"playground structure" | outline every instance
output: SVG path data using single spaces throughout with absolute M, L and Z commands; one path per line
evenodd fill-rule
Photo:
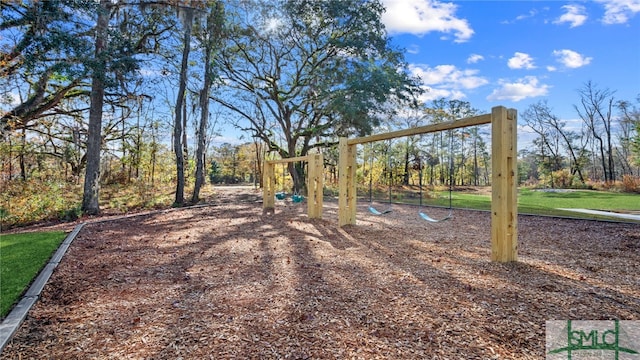
M 307 183 L 307 205 L 308 209 L 307 213 L 309 218 L 322 218 L 323 196 L 323 158 L 322 154 L 311 154 L 306 156 L 294 157 L 277 160 L 269 160 L 264 162 L 263 181 L 263 211 L 274 211 L 276 194 L 275 191 L 275 165 L 288 163 L 306 161 L 308 166 Z
M 446 122 L 351 139 L 343 137 L 339 139 L 339 162 L 338 166 L 339 186 L 338 215 L 339 226 L 356 225 L 356 201 L 357 197 L 356 184 L 356 145 L 391 139 L 486 124 L 491 124 L 492 144 L 492 166 L 491 235 L 491 260 L 498 262 L 517 261 L 517 187 L 516 183 L 517 157 L 517 110 L 499 106 L 492 108 L 491 113 Z M 263 207 L 264 211 L 273 211 L 275 206 L 275 164 L 303 161 L 308 162 L 307 188 L 308 192 L 308 218 L 322 218 L 323 194 L 323 158 L 321 153 L 305 156 L 266 161 L 264 166 Z
M 339 141 L 339 201 L 338 216 L 339 226 L 356 225 L 356 170 L 357 166 L 356 157 L 356 145 L 385 140 L 491 123 L 492 145 L 492 183 L 491 220 L 491 260 L 498 262 L 517 261 L 517 188 L 516 184 L 517 156 L 517 110 L 499 106 L 492 108 L 491 113 L 457 120 L 357 138 L 350 139 L 342 137 Z

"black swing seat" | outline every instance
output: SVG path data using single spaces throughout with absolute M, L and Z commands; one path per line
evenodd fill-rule
M 387 214 L 392 212 L 392 210 L 391 208 L 381 211 L 380 211 L 376 209 L 372 206 L 369 206 L 368 209 L 372 214 L 377 215 L 382 215 Z
M 452 210 L 450 208 L 448 215 L 441 219 L 435 219 L 420 211 L 419 212 L 420 217 L 425 220 L 429 222 L 436 223 L 448 220 L 452 218 L 453 218 Z

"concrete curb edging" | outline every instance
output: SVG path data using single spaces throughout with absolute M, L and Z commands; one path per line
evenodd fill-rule
M 0 353 L 11 339 L 22 323 L 26 318 L 29 311 L 39 298 L 44 287 L 64 255 L 75 238 L 85 224 L 81 223 L 75 227 L 73 231 L 68 234 L 49 261 L 38 275 L 22 298 L 2 322 L 0 325 Z

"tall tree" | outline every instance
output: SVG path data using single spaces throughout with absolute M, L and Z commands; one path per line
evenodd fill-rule
M 126 9 L 131 8 L 131 4 L 121 4 L 108 0 L 101 0 L 97 6 L 97 18 L 94 32 L 95 36 L 95 54 L 89 61 L 89 69 L 91 76 L 91 85 L 89 118 L 87 142 L 87 159 L 82 206 L 83 213 L 94 214 L 99 212 L 100 167 L 101 151 L 104 142 L 102 124 L 103 107 L 105 103 L 105 91 L 109 88 L 117 88 L 124 89 L 123 84 L 128 81 L 131 74 L 138 69 L 139 60 L 134 56 L 154 50 L 149 46 L 153 37 L 161 34 L 164 30 L 158 31 L 155 25 L 156 17 L 138 13 L 140 21 L 128 21 L 129 17 Z M 113 17 L 114 22 L 110 27 L 110 21 Z M 146 8 L 141 3 L 139 9 Z M 154 7 L 149 9 L 154 12 Z
M 100 0 L 99 6 L 97 10 L 97 17 L 95 43 L 95 64 L 93 69 L 90 102 L 89 122 L 87 146 L 87 164 L 85 176 L 82 209 L 83 213 L 92 215 L 99 213 L 100 165 L 100 152 L 102 144 L 102 117 L 104 100 L 105 82 L 105 70 L 107 61 L 105 55 L 105 50 L 107 47 L 107 36 L 109 17 L 110 0 Z
M 119 102 L 120 95 L 107 89 L 126 85 L 131 70 L 135 68 L 131 55 L 139 52 L 153 43 L 154 31 L 148 31 L 145 25 L 153 21 L 154 16 L 147 16 L 153 11 L 124 11 L 135 6 L 120 7 L 114 2 L 109 3 L 107 21 L 112 20 L 107 26 L 106 45 L 109 49 L 102 52 L 103 59 L 96 57 L 96 17 L 100 3 L 93 0 L 62 0 L 58 1 L 3 1 L 1 8 L 0 39 L 12 39 L 15 43 L 3 42 L 0 52 L 0 91 L 4 95 L 15 93 L 19 94 L 19 99 L 12 99 L 11 103 L 19 102 L 0 115 L 0 131 L 26 128 L 28 140 L 34 142 L 41 136 L 48 148 L 41 150 L 43 154 L 63 159 L 71 165 L 75 176 L 84 169 L 87 156 L 77 156 L 87 145 L 87 113 L 91 99 L 92 76 L 105 71 L 104 84 L 106 97 L 103 102 L 110 103 L 110 97 Z M 108 142 L 108 137 L 102 135 L 102 147 Z M 95 111 L 89 118 L 96 120 Z M 93 128 L 92 135 L 98 134 Z
M 183 26 L 183 40 L 182 44 L 183 48 L 180 69 L 179 84 L 175 106 L 174 116 L 173 145 L 176 161 L 176 168 L 177 178 L 174 205 L 182 205 L 184 201 L 185 176 L 184 169 L 185 166 L 183 146 L 183 132 L 186 131 L 183 126 L 184 106 L 186 91 L 189 55 L 191 47 L 191 40 L 195 8 L 187 7 L 178 7 Z
M 551 154 L 552 164 L 552 171 L 559 170 L 562 166 L 562 156 L 558 150 L 558 143 L 561 142 L 570 160 L 570 171 L 572 175 L 577 175 L 580 182 L 585 185 L 585 178 L 582 172 L 584 163 L 580 155 L 586 150 L 578 148 L 574 142 L 577 136 L 574 132 L 566 129 L 566 123 L 554 115 L 546 100 L 544 100 L 530 105 L 524 112 L 522 116 L 525 122 L 539 137 L 539 143 Z
M 634 164 L 640 168 L 640 121 L 635 123 L 635 135 L 632 139 L 631 141 L 631 145 L 634 156 Z M 640 171 L 639 169 L 639 174 L 636 175 L 640 177 Z
M 209 95 L 211 87 L 213 83 L 214 72 L 212 58 L 214 53 L 220 46 L 222 39 L 222 31 L 224 19 L 224 13 L 223 2 L 217 1 L 209 1 L 206 8 L 207 13 L 205 25 L 197 29 L 196 36 L 201 43 L 204 54 L 204 76 L 202 89 L 199 95 L 200 119 L 197 135 L 195 183 L 191 203 L 198 203 L 200 190 L 205 181 L 205 156 L 206 142 L 209 119 Z
M 461 131 L 451 130 L 447 132 L 442 131 L 433 134 L 434 148 L 437 152 L 438 159 L 436 164 L 440 164 L 439 178 L 441 184 L 447 183 L 447 178 L 455 179 L 459 177 L 462 184 L 464 182 L 462 170 L 465 162 L 464 143 L 465 133 Z M 458 100 L 448 100 L 444 98 L 440 98 L 432 101 L 431 105 L 425 108 L 425 113 L 431 123 L 439 123 L 474 116 L 479 111 L 473 108 L 469 102 Z M 456 172 L 449 175 L 450 171 Z M 456 165 L 456 157 L 459 158 Z M 456 139 L 461 139 L 457 143 Z
M 617 106 L 620 112 L 619 127 L 620 131 L 619 136 L 619 140 L 621 157 L 620 162 L 625 172 L 629 174 L 633 174 L 633 165 L 640 166 L 640 154 L 638 151 L 640 148 L 634 148 L 633 144 L 640 142 L 640 133 L 638 130 L 640 126 L 640 109 L 637 105 L 640 105 L 640 96 L 637 97 L 635 106 L 631 101 L 619 101 Z
M 261 139 L 282 157 L 305 156 L 312 149 L 335 141 L 336 134 L 362 134 L 370 132 L 373 126 L 378 124 L 382 113 L 390 110 L 383 106 L 391 97 L 406 98 L 417 89 L 405 71 L 401 52 L 392 48 L 380 19 L 383 8 L 379 1 L 339 0 L 318 1 L 314 0 L 282 0 L 271 3 L 256 1 L 241 2 L 246 5 L 235 14 L 235 31 L 228 44 L 216 58 L 220 65 L 223 81 L 231 91 L 225 96 L 212 96 L 215 100 L 241 117 L 238 127 Z M 296 191 L 303 187 L 303 175 L 290 166 Z
M 590 134 L 597 143 L 597 148 L 600 155 L 600 160 L 605 182 L 613 182 L 616 178 L 614 158 L 612 128 L 614 99 L 613 92 L 608 89 L 599 89 L 593 82 L 589 81 L 579 90 L 580 98 L 580 105 L 573 106 L 585 125 L 589 129 Z

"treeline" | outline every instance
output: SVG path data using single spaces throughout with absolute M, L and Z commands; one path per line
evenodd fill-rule
M 301 156 L 315 149 L 331 147 L 339 135 L 367 134 L 394 110 L 389 103 L 402 107 L 413 105 L 421 89 L 409 76 L 401 52 L 391 47 L 380 18 L 384 7 L 377 1 L 336 0 L 318 1 L 157 1 L 63 0 L 51 2 L 35 1 L 3 2 L 0 26 L 0 79 L 3 99 L 0 120 L 3 181 L 38 179 L 62 179 L 83 184 L 81 211 L 87 215 L 100 212 L 100 186 L 115 182 L 173 182 L 176 206 L 199 200 L 199 191 L 207 176 L 213 140 L 221 124 L 232 125 L 263 150 L 255 158 Z M 303 168 L 292 166 L 289 172 L 296 187 L 304 185 Z M 189 199 L 185 198 L 185 186 L 193 191 Z
M 615 92 L 609 89 L 599 87 L 589 80 L 577 93 L 577 100 L 574 106 L 576 117 L 580 121 L 570 124 L 556 116 L 546 101 L 540 101 L 530 106 L 520 113 L 521 122 L 534 133 L 533 146 L 520 151 L 519 177 L 521 182 L 555 188 L 587 188 L 599 183 L 610 187 L 622 182 L 626 191 L 640 191 L 640 106 L 640 96 L 633 102 L 614 98 Z

